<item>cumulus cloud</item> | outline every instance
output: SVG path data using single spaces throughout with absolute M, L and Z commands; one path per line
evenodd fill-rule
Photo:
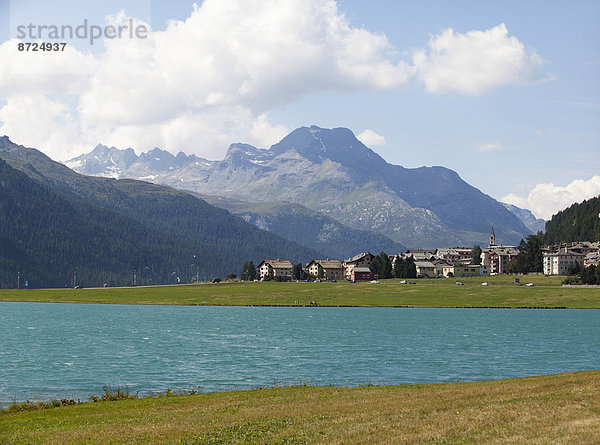
M 534 50 L 528 50 L 515 36 L 510 36 L 505 23 L 484 31 L 470 31 L 464 34 L 458 33 L 449 28 L 438 35 L 432 36 L 427 48 L 416 51 L 413 57 L 414 65 L 418 76 L 424 84 L 427 91 L 437 93 L 457 92 L 472 95 L 479 95 L 510 84 L 521 84 L 543 80 L 542 67 L 542 60 Z
M 77 119 L 68 105 L 59 101 L 51 100 L 42 95 L 19 95 L 10 97 L 5 105 L 0 110 L 0 134 L 5 134 L 10 136 L 12 140 L 22 145 L 41 148 L 46 154 L 55 159 L 68 159 L 89 150 L 93 141 L 87 139 L 80 134 Z
M 514 194 L 510 194 L 502 198 L 501 201 L 531 210 L 537 216 L 545 219 L 549 219 L 559 211 L 563 210 L 573 204 L 600 195 L 600 176 L 595 176 L 588 180 L 578 179 L 565 186 L 557 186 L 551 183 L 539 184 L 534 187 L 527 197 L 521 197 Z
M 73 95 L 80 94 L 86 89 L 88 78 L 98 66 L 98 61 L 91 55 L 82 53 L 67 44 L 64 51 L 55 52 L 50 55 L 42 51 L 35 52 L 31 51 L 18 51 L 18 39 L 10 39 L 0 45 L 0 58 L 3 62 L 0 66 L 0 97 L 5 98 L 22 94 L 30 96 L 35 94 L 56 95 Z
M 272 125 L 268 120 L 267 115 L 263 113 L 253 122 L 250 134 L 251 138 L 249 142 L 262 147 L 267 146 L 274 141 L 278 141 L 284 138 L 289 133 L 289 129 L 283 125 Z
M 503 146 L 500 142 L 492 142 L 494 143 L 489 143 L 481 145 L 477 147 L 476 148 L 477 151 L 484 152 L 490 152 L 495 151 L 502 150 Z
M 398 60 L 398 52 L 384 35 L 352 26 L 334 0 L 206 0 L 183 21 L 170 21 L 165 31 L 151 31 L 146 39 L 106 39 L 104 53 L 94 55 L 78 51 L 69 45 L 64 53 L 43 54 L 17 51 L 15 40 L 0 45 L 0 60 L 11 61 L 0 66 L 0 99 L 7 102 L 0 109 L 0 129 L 17 142 L 34 146 L 63 161 L 84 146 L 90 148 L 98 142 L 141 151 L 160 146 L 174 152 L 181 150 L 214 159 L 220 158 L 232 141 L 246 141 L 265 147 L 277 142 L 289 129 L 269 122 L 269 112 L 309 94 L 325 91 L 387 90 L 400 88 L 416 75 L 423 79 L 429 92 L 454 91 L 476 94 L 511 83 L 518 83 L 536 78 L 538 65 L 535 53 L 529 51 L 501 25 L 491 30 L 459 34 L 449 30 L 432 38 L 428 48 L 417 53 L 413 62 Z M 367 129 L 362 136 L 372 146 L 384 144 L 386 139 Z M 106 18 L 108 23 L 117 25 L 130 19 L 122 12 Z M 481 60 L 482 53 L 488 57 L 480 64 L 470 61 L 464 67 L 459 62 L 466 54 Z M 462 76 L 469 80 L 467 87 L 456 79 Z M 35 98 L 39 98 L 40 110 L 36 110 Z
M 362 132 L 355 137 L 359 140 L 364 144 L 369 147 L 382 146 L 386 146 L 386 141 L 384 136 L 380 135 L 372 130 L 367 129 Z

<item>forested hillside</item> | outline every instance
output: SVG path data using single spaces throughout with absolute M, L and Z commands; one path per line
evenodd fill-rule
M 0 287 L 17 287 L 17 272 L 21 272 L 21 288 L 27 280 L 29 287 L 61 287 L 73 285 L 73 275 L 77 271 L 77 284 L 91 286 L 132 284 L 135 270 L 137 284 L 190 282 L 197 273 L 201 280 L 240 271 L 244 262 L 251 259 L 258 263 L 263 258 L 284 257 L 296 261 L 306 261 L 319 255 L 319 253 L 257 228 L 222 209 L 218 209 L 195 197 L 169 188 L 131 180 L 115 180 L 82 176 L 54 162 L 35 150 L 13 145 L 6 145 L 0 148 L 0 157 L 5 157 L 8 163 L 0 159 Z
M 0 158 L 0 226 L 2 230 L 0 283 L 1 287 L 17 287 L 17 274 L 20 272 L 22 288 L 28 281 L 29 287 L 60 287 L 72 285 L 76 274 L 77 283 L 100 285 L 104 283 L 119 284 L 131 283 L 134 270 L 139 269 L 140 282 L 148 282 L 152 278 L 157 282 L 167 282 L 172 270 L 181 270 L 188 262 L 187 257 L 193 254 L 190 248 L 115 212 L 86 204 L 61 196 L 9 166 Z
M 544 240 L 545 244 L 557 244 L 561 242 L 586 241 L 600 241 L 600 196 L 599 196 L 571 206 L 553 216 L 551 220 L 547 222 Z

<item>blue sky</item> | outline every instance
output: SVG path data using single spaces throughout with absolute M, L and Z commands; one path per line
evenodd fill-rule
M 22 0 L 11 2 L 0 0 L 1 66 L 14 65 L 0 75 L 0 132 L 25 145 L 35 146 L 62 161 L 88 150 L 97 142 L 144 151 L 158 145 L 173 152 L 181 150 L 213 158 L 222 158 L 230 142 L 243 141 L 266 147 L 297 126 L 349 127 L 387 161 L 409 167 L 441 164 L 456 171 L 468 182 L 497 199 L 504 199 L 546 217 L 569 204 L 600 193 L 600 1 L 530 1 L 526 2 L 438 1 L 407 2 L 339 0 L 332 11 L 327 1 L 214 1 L 195 10 L 189 1 L 112 0 L 97 2 Z M 16 25 L 28 23 L 79 25 L 83 19 L 105 26 L 107 14 L 129 16 L 151 25 L 155 38 L 140 42 L 98 42 L 91 46 L 83 40 L 69 41 L 70 54 L 16 54 L 12 48 Z M 421 50 L 427 63 L 419 66 L 414 56 Z M 166 25 L 171 20 L 187 20 L 186 26 Z M 300 43 L 287 42 L 286 29 Z M 221 45 L 233 53 L 222 57 Z M 161 92 L 161 78 L 170 87 Z M 443 47 L 437 52 L 432 41 Z

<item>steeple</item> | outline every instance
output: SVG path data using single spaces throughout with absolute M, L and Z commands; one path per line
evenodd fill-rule
M 489 241 L 489 246 L 491 247 L 496 246 L 496 239 L 493 227 L 493 224 L 492 226 Z

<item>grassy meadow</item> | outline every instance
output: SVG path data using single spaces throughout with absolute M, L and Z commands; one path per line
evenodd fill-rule
M 378 306 L 382 307 L 403 306 L 428 307 L 535 307 L 600 308 L 600 288 L 561 288 L 562 277 L 548 277 L 541 275 L 520 276 L 521 285 L 515 285 L 513 275 L 502 276 L 440 279 L 418 279 L 415 284 L 401 284 L 398 279 L 381 280 L 380 284 L 339 282 L 333 283 L 224 282 L 217 284 L 205 283 L 190 285 L 118 288 L 82 289 L 14 290 L 0 290 L 0 301 L 63 302 L 84 303 L 187 305 L 306 305 L 311 301 L 316 301 L 322 306 Z M 523 285 L 530 282 L 535 283 L 532 288 Z M 456 281 L 464 282 L 463 286 L 456 285 Z M 489 286 L 482 286 L 482 282 L 488 282 Z
M 0 444 L 105 444 L 163 443 L 168 444 L 352 444 L 372 443 L 391 444 L 507 444 L 597 444 L 600 439 L 600 371 L 594 371 L 484 382 L 347 388 L 335 387 L 295 387 L 91 403 L 43 410 L 0 414 Z

